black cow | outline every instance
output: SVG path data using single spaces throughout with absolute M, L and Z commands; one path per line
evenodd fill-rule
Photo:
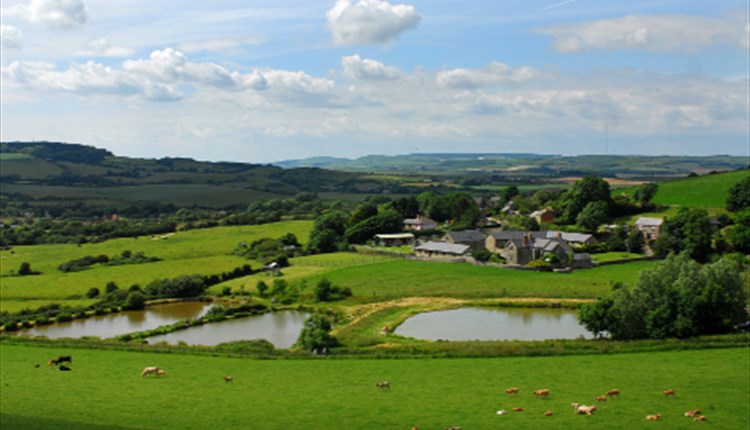
M 64 365 L 60 365 L 58 368 L 59 371 L 70 371 L 73 370 L 69 367 Z

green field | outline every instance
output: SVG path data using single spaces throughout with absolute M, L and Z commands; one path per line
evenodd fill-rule
M 16 345 L 5 342 L 1 350 L 2 402 L 0 406 L 0 424 L 3 429 L 219 429 L 242 428 L 265 429 L 409 429 L 414 424 L 420 429 L 442 429 L 453 425 L 466 429 L 512 428 L 517 429 L 636 429 L 645 428 L 678 429 L 705 426 L 715 429 L 746 429 L 750 424 L 750 356 L 747 348 L 607 355 L 524 358 L 362 360 L 319 359 L 315 360 L 267 360 Z M 574 415 L 570 403 L 594 404 L 593 397 L 613 388 L 621 389 L 621 398 L 600 403 L 594 416 Z M 46 361 L 61 354 L 73 355 L 72 372 L 60 372 L 47 366 Z M 147 365 L 166 369 L 167 376 L 140 378 L 140 371 Z M 698 424 L 682 416 L 685 411 L 700 408 L 709 420 Z M 548 400 L 536 399 L 530 394 L 541 387 L 552 390 Z M 522 407 L 525 411 L 498 416 L 496 410 Z M 654 423 L 644 420 L 647 414 L 662 413 L 662 421 Z M 508 386 L 521 389 L 517 397 L 510 397 L 503 392 Z M 374 383 L 388 379 L 391 390 L 379 390 Z M 675 398 L 665 398 L 660 392 L 665 389 L 676 389 Z M 229 385 L 222 378 L 231 374 L 235 381 Z M 542 416 L 548 409 L 554 414 L 549 417 Z
M 354 294 L 353 299 L 374 301 L 416 296 L 471 298 L 504 297 L 585 298 L 595 298 L 609 291 L 612 280 L 634 284 L 641 270 L 652 267 L 656 262 L 636 262 L 623 265 L 607 266 L 570 273 L 558 273 L 518 270 L 424 261 L 395 260 L 379 263 L 347 267 L 330 271 L 325 274 L 328 279 L 343 287 L 350 287 Z
M 23 308 L 52 302 L 79 301 L 92 286 L 102 290 L 108 281 L 112 281 L 125 288 L 135 284 L 144 285 L 155 279 L 175 277 L 186 274 L 218 274 L 249 263 L 256 270 L 260 264 L 237 256 L 229 255 L 239 242 L 244 241 L 249 243 L 263 237 L 277 238 L 289 232 L 295 234 L 301 242 L 306 240 L 312 227 L 312 221 L 287 221 L 265 225 L 225 227 L 186 231 L 164 236 L 117 239 L 99 243 L 79 246 L 70 244 L 54 245 L 22 246 L 14 247 L 12 251 L 0 251 L 0 305 L 3 311 L 13 312 Z M 96 266 L 80 272 L 64 273 L 57 270 L 57 266 L 70 260 L 90 255 L 118 255 L 124 251 L 143 252 L 147 256 L 160 257 L 162 261 L 137 265 L 107 266 Z M 26 276 L 11 276 L 20 266 L 22 262 L 29 262 L 33 270 L 42 272 L 38 275 Z

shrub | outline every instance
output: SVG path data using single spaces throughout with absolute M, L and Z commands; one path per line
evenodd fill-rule
M 86 294 L 86 297 L 90 299 L 92 299 L 99 296 L 100 295 L 100 291 L 98 288 L 94 287 L 91 287 Z
M 321 314 L 313 314 L 306 322 L 298 340 L 302 347 L 311 351 L 318 351 L 338 345 L 337 339 L 330 334 L 332 327 L 332 323 L 328 316 Z

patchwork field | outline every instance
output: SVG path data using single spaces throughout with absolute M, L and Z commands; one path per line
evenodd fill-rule
M 453 425 L 468 429 L 512 428 L 517 429 L 581 429 L 642 428 L 681 429 L 704 425 L 713 429 L 741 429 L 750 427 L 750 356 L 747 348 L 670 352 L 530 358 L 360 360 L 356 359 L 264 360 L 15 345 L 4 343 L 0 357 L 3 401 L 0 405 L 0 425 L 5 429 L 191 429 L 220 428 L 287 429 L 409 429 L 414 424 L 420 429 L 442 429 Z M 601 403 L 593 416 L 574 415 L 570 403 L 594 404 L 593 397 L 615 387 L 621 390 L 620 398 Z M 46 361 L 61 354 L 73 355 L 72 372 L 61 372 L 47 366 Z M 156 365 L 166 370 L 164 378 L 138 376 L 144 367 Z M 699 408 L 707 418 L 706 423 L 696 423 L 682 415 L 685 411 Z M 548 400 L 533 398 L 532 391 L 543 388 L 552 390 Z M 524 411 L 498 416 L 496 410 L 523 407 Z M 503 393 L 507 387 L 519 387 L 520 393 L 514 398 Z M 375 388 L 376 381 L 390 380 L 391 390 Z M 662 413 L 661 422 L 646 421 L 645 415 Z M 660 392 L 665 389 L 676 389 L 675 398 L 665 398 Z M 229 385 L 222 378 L 231 374 L 235 381 Z M 549 409 L 553 416 L 542 416 Z

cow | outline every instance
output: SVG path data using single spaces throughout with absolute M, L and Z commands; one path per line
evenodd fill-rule
M 551 410 L 547 410 L 544 414 L 544 416 L 552 416 L 552 412 Z
M 612 389 L 608 391 L 604 394 L 608 397 L 619 397 L 620 391 L 619 389 Z
M 381 389 L 390 389 L 390 385 L 389 381 L 383 381 L 376 383 L 376 387 L 380 388 Z
M 141 374 L 142 377 L 144 377 L 149 374 L 157 374 L 159 368 L 155 366 L 151 366 L 153 367 L 148 367 L 144 368 Z
M 509 395 L 514 395 L 518 393 L 519 389 L 517 387 L 513 387 L 505 390 L 505 393 Z
M 70 371 L 73 370 L 69 367 L 65 365 L 60 365 L 58 368 L 59 371 Z
M 51 366 L 54 365 L 58 365 L 64 362 L 67 362 L 72 364 L 72 356 L 68 355 L 64 356 L 60 355 L 58 358 L 49 360 L 48 364 Z
M 607 396 L 605 395 L 601 396 L 596 396 L 594 397 L 595 401 L 602 402 L 607 400 Z
M 598 409 L 596 405 L 591 406 L 587 406 L 583 405 L 577 408 L 577 413 L 580 414 L 592 415 L 594 411 L 597 411 Z
M 647 415 L 646 418 L 647 420 L 656 421 L 661 419 L 661 414 L 657 413 L 658 414 L 651 415 Z
M 548 389 L 540 389 L 533 392 L 533 395 L 538 398 L 542 398 L 542 397 L 546 398 L 549 396 L 550 392 L 550 390 Z
M 233 377 L 231 376 L 225 376 L 224 379 L 226 383 L 230 383 L 233 382 Z
M 670 396 L 674 397 L 676 394 L 676 393 L 675 389 L 669 389 L 667 390 L 663 390 L 662 393 L 665 396 Z
M 694 409 L 684 413 L 684 416 L 687 417 L 695 417 L 701 414 L 701 411 L 698 409 Z
M 165 370 L 160 369 L 156 371 L 156 376 L 159 377 L 165 376 L 166 372 Z
M 704 415 L 700 415 L 693 418 L 694 421 L 706 421 L 706 417 Z

